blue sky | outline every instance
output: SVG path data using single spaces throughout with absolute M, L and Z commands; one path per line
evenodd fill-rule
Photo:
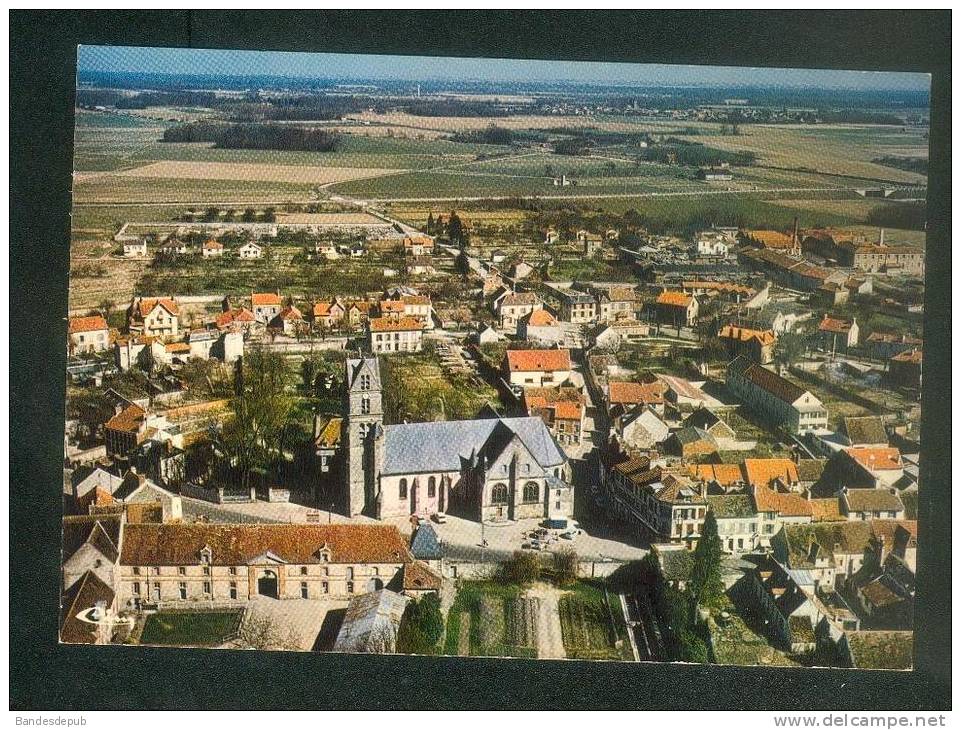
M 797 69 L 777 69 L 671 65 L 433 57 L 303 53 L 129 47 L 81 46 L 78 51 L 78 66 L 80 71 L 131 71 L 147 73 L 187 74 L 270 75 L 325 78 L 356 77 L 391 80 L 412 80 L 571 82 L 670 86 L 717 85 L 774 86 L 804 88 L 845 89 L 923 90 L 929 87 L 929 75 L 916 73 L 871 72 Z

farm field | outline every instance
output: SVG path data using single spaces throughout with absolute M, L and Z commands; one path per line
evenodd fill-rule
M 242 609 L 232 611 L 162 611 L 148 616 L 140 639 L 141 644 L 181 646 L 216 646 L 222 644 L 238 631 L 243 615 Z
M 246 162 L 212 162 L 162 161 L 123 171 L 115 174 L 125 177 L 196 180 L 245 180 L 261 182 L 278 182 L 302 184 L 329 184 L 365 178 L 374 175 L 388 175 L 403 171 L 389 168 L 362 168 L 267 164 L 257 164 Z
M 568 658 L 596 660 L 632 660 L 633 656 L 618 596 L 612 593 L 605 595 L 603 588 L 592 582 L 578 581 L 571 590 L 560 597 L 559 610 L 563 641 Z
M 494 656 L 535 658 L 537 654 L 536 646 L 537 626 L 537 599 L 523 597 L 523 590 L 515 585 L 507 585 L 491 581 L 464 581 L 459 584 L 456 598 L 447 616 L 447 631 L 445 643 L 445 654 L 456 656 Z

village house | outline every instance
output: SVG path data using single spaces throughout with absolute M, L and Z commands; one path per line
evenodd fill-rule
M 433 308 L 430 296 L 417 293 L 416 290 L 399 288 L 387 293 L 381 301 L 379 306 L 382 316 L 405 317 L 414 318 L 422 322 L 426 330 L 430 330 L 434 328 L 433 313 Z
M 580 388 L 570 387 L 527 387 L 523 393 L 523 406 L 527 416 L 540 416 L 550 431 L 560 446 L 577 446 L 582 443 L 585 412 L 585 397 Z
M 669 437 L 670 429 L 658 415 L 655 411 L 648 407 L 638 406 L 614 419 L 614 431 L 615 437 L 622 450 L 629 451 L 649 451 Z
M 320 256 L 327 260 L 335 260 L 341 257 L 336 242 L 332 240 L 322 240 L 316 242 L 314 246 L 314 254 Z
M 700 429 L 708 434 L 716 441 L 718 448 L 722 449 L 724 443 L 733 441 L 736 437 L 736 432 L 718 415 L 708 408 L 701 406 L 686 417 L 683 422 L 684 427 Z
M 797 434 L 826 431 L 828 423 L 828 410 L 814 395 L 766 368 L 740 355 L 728 365 L 726 383 L 729 390 L 752 410 L 769 421 Z
M 278 315 L 283 307 L 283 301 L 278 293 L 251 293 L 251 309 L 257 321 L 267 325 Z
M 499 299 L 495 301 L 494 313 L 499 317 L 499 325 L 501 329 L 510 333 L 516 333 L 518 323 L 522 317 L 536 310 L 543 309 L 543 304 L 534 292 L 507 292 Z
M 521 317 L 517 325 L 517 335 L 519 339 L 531 342 L 540 342 L 546 344 L 562 344 L 565 339 L 564 333 L 554 316 L 545 309 L 537 309 Z
M 123 256 L 130 258 L 142 258 L 148 256 L 148 248 L 146 239 L 137 238 L 137 239 L 123 241 Z
M 71 317 L 68 321 L 68 354 L 72 355 L 97 353 L 108 349 L 110 342 L 109 328 L 105 319 L 99 315 L 80 317 Z
M 798 222 L 795 220 L 795 231 L 793 235 L 773 230 L 741 230 L 739 236 L 741 241 L 747 245 L 760 249 L 780 252 L 792 256 L 798 256 L 802 253 L 796 227 Z
M 621 320 L 600 326 L 591 336 L 594 346 L 605 349 L 615 350 L 625 343 L 637 343 L 649 336 L 650 328 L 648 324 L 632 320 Z
M 569 519 L 573 513 L 573 491 L 567 459 L 540 417 L 496 418 L 383 425 L 382 384 L 377 358 L 347 360 L 346 430 L 348 506 L 351 515 L 366 513 L 382 518 L 430 515 L 449 512 L 473 519 L 500 521 L 530 518 Z
M 398 318 L 388 317 L 373 318 L 368 321 L 367 336 L 367 344 L 371 353 L 408 352 L 421 352 L 423 345 L 423 337 L 424 325 L 420 320 L 407 316 Z
M 135 297 L 127 311 L 128 331 L 132 334 L 165 339 L 177 337 L 179 333 L 179 308 L 175 300 L 170 298 L 153 298 Z
M 436 269 L 433 264 L 433 260 L 431 256 L 427 255 L 411 256 L 405 268 L 407 274 L 413 276 L 431 276 L 437 273 Z
M 335 327 L 342 322 L 346 313 L 345 306 L 337 299 L 335 298 L 330 300 L 317 302 L 312 305 L 310 312 L 310 316 L 311 322 L 314 327 L 319 327 L 330 328 Z
M 709 510 L 714 515 L 723 552 L 736 555 L 763 549 L 761 534 L 760 520 L 751 495 L 742 493 L 709 495 L 706 499 Z
M 887 361 L 892 357 L 906 351 L 923 348 L 923 340 L 904 333 L 899 334 L 875 331 L 867 337 L 866 342 L 872 357 Z
M 512 387 L 538 386 L 537 387 L 561 385 L 571 378 L 572 368 L 569 349 L 524 350 L 508 350 L 505 354 L 503 364 L 504 377 Z
M 663 417 L 667 387 L 662 380 L 656 380 L 647 383 L 612 381 L 608 384 L 608 409 L 610 414 L 614 415 L 621 413 L 628 412 L 637 407 L 650 408 L 659 415 Z
M 844 487 L 841 491 L 840 500 L 842 512 L 849 521 L 881 519 L 903 519 L 905 515 L 905 508 L 896 489 L 892 488 L 886 489 L 871 488 L 851 489 Z
M 747 247 L 739 250 L 737 255 L 739 263 L 765 273 L 778 283 L 787 288 L 810 292 L 817 291 L 825 282 L 836 279 L 843 281 L 846 277 L 843 272 L 834 272 L 811 264 L 806 261 L 772 249 L 758 249 Z
M 842 419 L 838 429 L 837 435 L 843 445 L 851 447 L 866 448 L 886 448 L 889 444 L 888 434 L 881 417 L 877 416 L 862 416 L 860 417 L 846 417 Z
M 257 330 L 262 328 L 263 324 L 259 322 L 251 311 L 245 307 L 233 309 L 229 309 L 218 315 L 215 319 L 215 325 L 218 330 L 223 331 L 229 330 L 234 331 L 238 331 L 246 335 L 248 335 Z
M 777 336 L 772 330 L 759 330 L 733 325 L 725 325 L 718 333 L 718 337 L 728 350 L 728 354 L 732 359 L 738 356 L 743 356 L 757 363 L 764 365 L 773 362 Z
M 180 256 L 190 254 L 192 250 L 190 244 L 175 237 L 170 237 L 159 246 L 158 253 L 165 256 Z
M 596 318 L 597 303 L 593 295 L 573 288 L 569 289 L 560 289 L 556 290 L 561 301 L 560 316 L 562 320 L 575 324 L 587 324 L 593 322 Z
M 118 603 L 127 607 L 145 604 L 172 606 L 194 606 L 233 601 L 243 602 L 259 596 L 280 599 L 315 599 L 353 596 L 388 588 L 403 592 L 405 573 L 415 563 L 404 539 L 395 526 L 373 524 L 308 525 L 228 524 L 126 524 L 123 530 L 117 580 Z
M 578 231 L 576 235 L 578 243 L 581 247 L 585 257 L 593 257 L 602 247 L 605 239 L 602 235 L 593 233 L 583 229 Z
M 691 426 L 686 426 L 672 433 L 664 442 L 663 449 L 665 454 L 680 457 L 685 460 L 693 460 L 718 454 L 718 444 L 712 435 L 702 429 Z
M 920 389 L 922 380 L 922 368 L 923 354 L 921 349 L 914 349 L 902 352 L 890 358 L 888 362 L 888 378 L 891 383 L 898 386 L 914 389 Z
M 715 230 L 708 230 L 697 233 L 694 238 L 693 251 L 694 255 L 699 256 L 726 257 L 730 251 L 731 248 L 736 242 L 729 234 Z
M 416 236 L 411 236 L 403 238 L 403 244 L 405 255 L 413 257 L 428 256 L 433 254 L 434 250 L 434 241 L 432 237 L 421 235 Z
M 224 245 L 221 243 L 213 239 L 208 239 L 201 245 L 201 254 L 203 258 L 214 258 L 223 256 L 224 252 Z
M 846 351 L 857 346 L 859 339 L 859 328 L 856 318 L 849 320 L 834 317 L 824 314 L 822 319 L 818 326 L 818 335 L 817 339 L 820 349 L 826 352 Z
M 677 291 L 664 291 L 658 297 L 655 304 L 655 311 L 657 322 L 661 324 L 676 327 L 686 326 L 691 327 L 697 322 L 699 303 L 696 297 Z
M 305 323 L 303 315 L 297 307 L 289 303 L 279 311 L 277 315 L 268 322 L 268 328 L 272 330 L 281 332 L 288 337 L 293 337 L 304 331 Z
M 247 242 L 238 248 L 236 253 L 238 258 L 248 260 L 259 259 L 263 257 L 263 248 L 259 245 L 253 242 Z
M 636 300 L 634 288 L 627 286 L 613 286 L 605 289 L 601 288 L 595 292 L 597 301 L 596 312 L 596 318 L 598 322 L 611 323 L 626 321 L 632 321 L 636 318 L 634 309 Z
M 841 487 L 878 489 L 883 490 L 904 484 L 905 466 L 899 450 L 893 447 L 845 447 L 831 456 L 820 481 L 820 491 L 836 490 Z

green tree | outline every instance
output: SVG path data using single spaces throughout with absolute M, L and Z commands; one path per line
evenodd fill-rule
M 554 569 L 558 586 L 569 586 L 574 584 L 577 579 L 578 563 L 578 557 L 576 551 L 572 548 L 568 547 L 554 552 Z
M 220 215 L 220 209 L 216 207 L 212 206 L 208 207 L 204 215 L 204 221 L 210 222 L 218 220 Z
M 435 223 L 432 211 L 429 211 L 428 217 L 426 223 L 426 232 L 428 235 L 432 235 L 434 231 L 434 227 Z
M 779 336 L 775 345 L 774 356 L 774 361 L 782 372 L 788 366 L 798 363 L 804 356 L 808 348 L 807 338 L 803 335 L 799 333 L 785 332 Z
M 501 577 L 505 582 L 519 584 L 526 584 L 535 582 L 540 577 L 540 561 L 535 553 L 515 551 L 512 556 L 501 564 Z
M 708 510 L 702 529 L 700 537 L 693 553 L 693 562 L 689 588 L 696 604 L 705 605 L 714 605 L 723 595 L 724 589 L 720 571 L 722 554 L 721 540 L 718 534 L 717 522 L 713 510 Z
M 77 438 L 82 442 L 87 442 L 96 439 L 100 432 L 104 423 L 114 415 L 114 408 L 109 399 L 101 393 L 94 391 L 84 391 L 67 399 L 68 418 L 77 422 Z
M 453 245 L 462 246 L 464 239 L 464 232 L 463 223 L 455 211 L 452 211 L 447 224 L 447 230 L 448 238 Z
M 437 653 L 438 645 L 444 632 L 444 621 L 439 597 L 435 593 L 431 593 L 409 603 L 402 618 L 398 632 L 396 648 L 397 653 L 427 655 Z

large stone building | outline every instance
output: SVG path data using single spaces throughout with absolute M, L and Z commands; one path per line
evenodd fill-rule
M 828 411 L 821 401 L 810 392 L 770 370 L 742 356 L 738 356 L 728 365 L 726 383 L 729 390 L 752 410 L 770 422 L 783 427 L 792 433 L 799 434 L 826 431 L 828 422 Z
M 418 352 L 422 350 L 424 325 L 422 321 L 413 317 L 404 316 L 399 318 L 385 317 L 373 318 L 368 321 L 368 345 L 371 352 L 375 353 L 402 352 Z
M 368 524 L 317 525 L 259 524 L 125 524 L 116 574 L 116 591 L 119 605 L 184 603 L 195 607 L 206 602 L 244 601 L 259 595 L 281 599 L 344 597 L 376 591 L 386 587 L 399 591 L 404 590 L 405 574 L 415 562 L 403 537 L 395 526 Z
M 573 496 L 567 459 L 540 417 L 498 418 L 389 425 L 383 425 L 382 384 L 377 358 L 349 359 L 346 366 L 347 509 L 350 515 L 365 514 L 381 517 L 423 516 L 450 511 L 471 519 L 508 520 L 527 518 L 570 518 L 573 513 Z

